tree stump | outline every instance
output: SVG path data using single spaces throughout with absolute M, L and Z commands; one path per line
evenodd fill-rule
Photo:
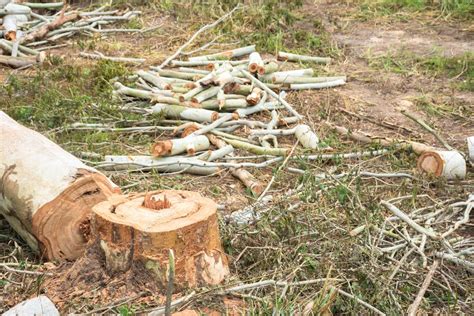
M 109 196 L 120 191 L 109 179 L 96 170 L 85 165 L 78 159 L 40 134 L 17 123 L 0 110 L 0 212 L 6 219 L 12 227 L 28 244 L 33 250 L 43 253 L 49 260 L 60 259 L 74 260 L 82 254 L 90 234 L 89 217 L 92 207 L 97 203 L 104 200 Z
M 179 288 L 200 286 L 210 284 L 218 284 L 229 274 L 228 261 L 222 249 L 219 234 L 216 204 L 212 200 L 203 197 L 198 193 L 186 191 L 165 190 L 132 196 L 115 196 L 106 201 L 97 204 L 93 209 L 93 230 L 97 242 L 105 255 L 105 266 L 109 274 L 122 273 L 130 269 L 138 264 L 144 266 L 160 286 L 164 287 L 167 283 L 167 276 L 169 249 L 173 249 L 175 256 L 175 272 L 174 283 Z

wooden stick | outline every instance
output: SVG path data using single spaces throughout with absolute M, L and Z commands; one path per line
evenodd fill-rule
M 358 298 L 353 295 L 346 292 L 340 289 L 333 287 L 332 288 L 341 294 L 345 296 L 355 300 L 362 305 L 366 307 L 377 314 L 383 316 L 387 315 L 373 306 L 362 300 Z
M 34 9 L 56 9 L 61 8 L 63 7 L 65 3 L 63 2 L 42 3 L 23 2 L 21 4 Z
M 317 89 L 320 89 L 334 87 L 344 85 L 347 83 L 344 80 L 340 79 L 336 80 L 317 83 L 313 83 L 295 84 L 290 84 L 290 89 L 293 90 Z
M 438 259 L 433 261 L 433 263 L 429 271 L 426 276 L 424 281 L 414 301 L 409 307 L 407 312 L 408 316 L 416 316 L 416 313 L 421 302 L 424 296 L 426 291 L 430 285 L 434 275 L 436 271 L 440 264 L 440 260 Z
M 280 51 L 277 56 L 278 60 L 287 61 L 292 61 L 313 62 L 326 64 L 330 62 L 332 58 L 322 57 L 317 57 L 288 53 Z
M 166 316 L 170 316 L 171 314 L 171 309 L 172 297 L 174 285 L 175 263 L 175 261 L 173 249 L 169 249 L 169 260 L 168 267 L 169 271 L 168 276 L 168 282 L 166 292 L 165 314 Z
M 15 68 L 19 68 L 28 66 L 40 63 L 42 63 L 45 57 L 45 53 L 36 56 L 26 57 L 16 57 L 0 55 L 0 64 L 2 64 Z
M 21 42 L 31 42 L 36 41 L 45 37 L 51 31 L 55 29 L 68 22 L 74 21 L 80 17 L 78 12 L 73 11 L 66 15 L 65 14 L 67 7 L 66 5 L 60 12 L 59 16 L 53 21 L 30 33 L 21 39 Z
M 255 196 L 259 196 L 263 190 L 263 184 L 254 177 L 251 173 L 246 170 L 242 168 L 230 168 L 231 174 L 242 182 Z M 210 142 L 214 145 L 219 148 L 224 148 L 227 146 L 226 142 L 220 139 L 213 135 L 208 135 Z M 233 156 L 232 153 L 228 156 Z
M 268 148 L 255 145 L 245 142 L 237 140 L 224 138 L 225 141 L 233 146 L 237 148 L 243 149 L 255 154 L 262 155 L 284 156 L 287 156 L 289 152 L 289 149 L 285 148 Z
M 95 54 L 93 53 L 80 52 L 80 56 L 85 58 L 96 59 L 107 60 L 115 62 L 131 63 L 136 64 L 141 64 L 143 63 L 147 60 L 143 58 L 135 58 L 123 57 L 105 56 L 104 54 L 97 52 Z
M 384 201 L 381 201 L 380 205 L 381 204 L 394 214 L 418 232 L 427 236 L 433 239 L 438 240 L 442 237 L 431 229 L 428 229 L 420 225 L 414 221 L 405 213 L 392 204 L 388 202 Z
M 293 115 L 300 119 L 303 117 L 295 110 L 294 110 L 292 106 L 266 85 L 246 71 L 245 70 L 241 70 L 242 74 L 249 79 L 256 85 L 265 91 L 284 105 L 287 110 Z
M 255 45 L 249 45 L 251 46 L 247 46 L 231 50 L 209 55 L 198 56 L 189 58 L 189 61 L 203 61 L 225 59 L 230 59 L 234 57 L 238 57 L 255 52 Z
M 354 140 L 359 141 L 363 143 L 377 143 L 383 146 L 389 147 L 397 144 L 404 148 L 410 149 L 414 151 L 415 153 L 420 154 L 427 151 L 436 150 L 434 147 L 430 146 L 417 142 L 398 139 L 384 138 L 378 137 L 374 137 L 365 133 L 355 131 L 351 131 L 344 127 L 335 125 L 329 122 L 324 122 L 323 124 L 337 132 L 339 134 L 344 135 Z
M 214 27 L 232 15 L 236 10 L 240 8 L 239 4 L 237 6 L 220 18 L 212 23 L 206 25 L 193 34 L 191 38 L 177 50 L 174 54 L 170 56 L 157 67 L 161 69 L 167 65 L 174 59 L 180 55 L 185 48 L 189 46 L 194 39 L 200 34 L 205 31 Z
M 471 137 L 467 137 L 466 142 L 467 140 L 468 156 L 470 161 L 473 162 L 474 162 L 474 136 L 469 136 Z
M 454 256 L 456 255 L 445 253 L 439 252 L 435 252 L 434 255 L 438 258 L 447 260 L 456 264 L 462 266 L 472 273 L 474 273 L 474 263 L 470 261 Z
M 412 120 L 417 123 L 425 129 L 430 133 L 443 144 L 444 147 L 449 150 L 454 150 L 435 130 L 428 125 L 422 120 L 403 110 L 403 111 L 400 112 Z

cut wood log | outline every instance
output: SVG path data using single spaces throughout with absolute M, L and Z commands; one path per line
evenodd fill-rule
M 8 316 L 31 315 L 38 315 L 59 316 L 60 314 L 53 303 L 48 297 L 44 295 L 40 295 L 40 296 L 29 299 L 18 304 L 13 307 L 1 315 L 4 316 Z
M 213 111 L 204 109 L 196 108 L 190 108 L 182 106 L 177 105 L 165 104 L 155 104 L 151 109 L 152 113 L 159 113 L 163 114 L 166 118 L 181 119 L 194 121 L 199 122 L 212 122 L 218 119 L 220 113 Z
M 150 273 L 158 284 L 165 288 L 167 283 L 168 257 L 169 249 L 173 250 L 175 257 L 175 270 L 174 283 L 178 288 L 220 284 L 229 273 L 227 257 L 223 252 L 219 235 L 217 212 L 217 205 L 212 200 L 203 197 L 198 193 L 186 191 L 165 190 L 151 192 L 134 196 L 116 196 L 93 207 L 93 230 L 96 234 L 95 239 L 99 244 L 105 256 L 105 266 L 110 274 L 122 273 L 129 270 L 133 265 L 142 264 Z
M 139 70 L 138 72 L 137 70 L 137 75 L 141 77 L 141 78 L 157 87 L 162 90 L 167 90 L 171 89 L 171 85 L 170 84 L 165 82 L 158 76 L 149 72 L 141 70 Z
M 64 24 L 68 22 L 74 21 L 80 17 L 78 12 L 73 11 L 68 13 L 68 15 L 64 15 L 67 8 L 66 5 L 60 12 L 56 19 L 46 24 L 32 32 L 27 35 L 21 39 L 21 42 L 32 42 L 37 41 L 47 36 L 49 32 L 58 28 Z
M 0 55 L 0 64 L 6 65 L 13 68 L 19 68 L 42 63 L 45 59 L 46 54 L 42 51 L 39 55 L 35 56 L 22 57 L 18 57 L 6 56 Z
M 467 138 L 468 156 L 471 161 L 474 162 L 474 136 L 472 136 Z
M 215 175 L 219 173 L 220 169 L 219 167 L 198 165 L 198 162 L 202 162 L 195 158 L 184 157 L 164 157 L 156 158 L 149 156 L 132 156 L 128 155 L 126 156 L 105 156 L 105 163 L 100 168 L 107 170 L 112 170 L 117 171 L 124 170 L 128 170 L 132 171 L 137 170 L 141 171 L 154 170 L 164 173 L 186 173 L 198 175 Z
M 369 135 L 365 133 L 350 130 L 344 127 L 335 125 L 329 122 L 322 123 L 336 132 L 341 135 L 344 135 L 356 141 L 364 143 L 376 143 L 382 146 L 388 147 L 398 145 L 403 148 L 410 149 L 417 154 L 421 154 L 427 151 L 433 151 L 438 149 L 431 146 L 423 144 L 418 142 L 400 139 L 394 139 L 386 137 L 378 137 Z
M 189 58 L 189 61 L 207 61 L 216 60 L 229 59 L 235 57 L 239 57 L 244 55 L 249 54 L 255 51 L 255 45 L 250 45 L 252 46 L 248 46 L 231 50 L 209 55 L 199 56 Z
M 330 62 L 332 58 L 322 57 L 317 57 L 302 55 L 295 54 L 283 52 L 279 51 L 277 56 L 278 60 L 287 61 L 295 61 L 300 62 L 298 61 L 307 62 L 313 62 L 326 64 Z
M 314 71 L 311 67 L 306 69 L 301 69 L 285 71 L 275 72 L 265 75 L 259 77 L 260 80 L 266 82 L 278 83 L 279 82 L 285 82 L 286 79 L 290 77 L 303 77 L 312 76 L 314 75 Z
M 20 125 L 3 112 L 0 111 L 0 212 L 32 249 L 43 254 L 50 260 L 63 259 L 72 260 L 81 255 L 90 234 L 89 217 L 93 205 L 120 191 L 109 179 L 96 170 L 85 165 L 81 161 L 38 133 Z
M 252 89 L 252 92 L 247 96 L 246 100 L 249 105 L 255 105 L 259 103 L 262 96 L 263 91 L 260 88 L 256 87 Z
M 248 71 L 255 74 L 256 73 L 263 75 L 265 71 L 264 67 L 264 63 L 263 60 L 258 52 L 254 52 L 249 55 L 249 58 Z
M 264 188 L 263 184 L 256 179 L 251 173 L 246 170 L 242 168 L 230 168 L 232 175 L 241 181 L 255 196 L 259 196 L 263 192 Z M 214 145 L 219 148 L 224 148 L 228 146 L 226 142 L 220 139 L 213 135 L 208 135 L 210 142 Z M 231 152 L 230 156 L 233 156 Z
M 439 177 L 443 177 L 449 180 L 454 179 L 464 179 L 466 175 L 466 163 L 463 156 L 459 152 L 455 151 L 440 151 L 426 151 L 419 157 L 417 165 L 420 170 L 425 172 Z
M 258 73 L 260 77 L 261 76 L 265 74 L 268 74 L 276 72 L 279 70 L 279 65 L 278 63 L 274 61 L 271 61 L 264 65 L 263 69 L 259 69 Z
M 295 135 L 296 137 L 303 146 L 305 148 L 315 149 L 317 148 L 319 143 L 319 139 L 318 137 L 311 129 L 308 125 L 300 124 L 302 125 L 298 125 L 295 129 Z
M 209 149 L 209 141 L 207 137 L 202 135 L 197 136 L 191 135 L 190 136 L 183 138 L 174 139 L 162 141 L 158 141 L 152 145 L 151 154 L 156 157 L 165 156 L 170 156 L 177 155 L 186 151 L 190 156 L 198 151 L 206 150 Z

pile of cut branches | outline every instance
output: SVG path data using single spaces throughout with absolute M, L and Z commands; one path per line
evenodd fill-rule
M 106 10 L 109 6 L 103 6 L 89 12 L 84 11 L 70 10 L 63 2 L 47 3 L 35 3 L 25 2 L 18 4 L 10 0 L 0 1 L 0 18 L 2 26 L 0 33 L 0 63 L 15 68 L 29 67 L 44 60 L 44 51 L 65 46 L 68 44 L 55 44 L 61 39 L 69 38 L 75 35 L 80 34 L 87 36 L 101 36 L 105 34 L 118 33 L 144 32 L 150 29 L 111 28 L 107 26 L 119 22 L 129 21 L 142 13 L 138 11 Z

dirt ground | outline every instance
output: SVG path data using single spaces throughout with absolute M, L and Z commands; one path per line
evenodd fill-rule
M 416 295 L 427 271 L 415 258 L 404 266 L 399 254 L 391 259 L 375 255 L 369 246 L 375 237 L 368 232 L 353 238 L 347 233 L 362 225 L 380 225 L 389 214 L 379 206 L 379 201 L 407 196 L 412 197 L 400 205 L 412 209 L 433 205 L 446 205 L 447 201 L 464 201 L 474 190 L 473 166 L 468 164 L 468 175 L 463 181 L 444 181 L 416 173 L 416 154 L 391 149 L 386 155 L 356 161 L 332 162 L 296 162 L 291 166 L 305 168 L 306 174 L 279 173 L 271 190 L 272 203 L 258 208 L 264 214 L 261 222 L 244 227 L 235 227 L 225 222 L 224 217 L 255 202 L 255 198 L 226 170 L 215 177 L 199 177 L 186 175 L 164 176 L 153 174 L 106 173 L 127 192 L 163 188 L 197 190 L 223 206 L 221 228 L 223 242 L 231 263 L 231 278 L 225 282 L 230 285 L 272 279 L 293 282 L 319 278 L 335 278 L 339 283 L 322 283 L 296 289 L 290 287 L 259 289 L 240 295 L 218 295 L 210 289 L 202 289 L 178 310 L 190 309 L 236 313 L 232 303 L 254 314 L 372 314 L 353 299 L 338 295 L 331 288 L 341 288 L 390 315 L 404 313 Z M 463 152 L 467 151 L 465 137 L 474 135 L 474 94 L 472 77 L 474 32 L 472 21 L 444 18 L 432 11 L 386 15 L 370 15 L 362 10 L 358 1 L 306 1 L 295 11 L 299 19 L 287 29 L 289 33 L 300 30 L 320 36 L 328 34 L 328 42 L 336 48 L 332 54 L 333 62 L 326 66 L 315 66 L 317 74 L 347 75 L 347 84 L 336 88 L 289 93 L 288 99 L 322 139 L 337 152 L 354 152 L 373 148 L 337 135 L 324 126 L 324 121 L 378 136 L 413 140 L 441 148 L 442 143 L 402 113 L 402 109 L 426 121 L 453 147 Z M 54 294 L 42 285 L 44 276 L 10 273 L 0 270 L 2 281 L 0 292 L 1 311 L 39 293 L 50 294 L 63 312 L 113 312 L 128 316 L 163 304 L 163 296 L 136 289 L 129 290 L 126 286 L 130 276 L 106 281 L 121 284 L 115 294 L 98 281 L 91 285 L 81 281 L 76 290 L 66 290 L 50 279 L 44 283 L 54 285 Z M 146 63 L 137 67 L 129 66 L 130 71 L 158 64 L 189 38 L 188 22 L 172 12 L 144 6 L 141 23 L 146 26 L 163 24 L 159 31 L 142 37 L 129 35 L 111 36 L 105 39 L 72 39 L 69 47 L 53 50 L 51 54 L 63 57 L 67 66 L 92 67 L 96 62 L 77 57 L 85 42 L 94 49 L 110 55 L 146 58 Z M 448 314 L 472 312 L 472 273 L 445 261 L 443 273 L 436 274 L 434 284 L 422 306 L 421 313 Z M 0 261 L 13 262 L 31 270 L 63 273 L 73 264 L 45 263 L 31 252 L 1 218 Z M 73 153 L 92 150 L 104 155 L 111 149 L 134 154 L 146 152 L 150 141 L 159 135 L 107 139 L 105 145 L 76 144 L 78 137 L 53 136 L 62 146 Z M 340 180 L 314 180 L 314 174 L 350 172 L 364 170 L 379 172 L 406 172 L 416 174 L 417 180 L 394 179 L 351 178 Z M 35 70 L 27 70 L 22 73 L 0 68 L 0 81 L 5 83 L 10 76 L 34 76 Z M 269 182 L 277 167 L 251 170 L 264 184 Z M 458 59 L 461 64 L 466 59 L 458 74 L 443 72 L 444 62 Z M 29 119 L 24 123 L 45 133 L 49 130 Z M 220 49 L 233 46 L 234 37 L 228 39 L 224 35 Z M 96 280 L 102 279 L 102 268 L 90 272 Z M 472 237 L 472 222 L 460 235 Z M 289 48 L 294 49 L 307 44 L 296 40 Z M 192 22 L 201 25 L 210 17 L 201 17 Z M 281 143 L 291 146 L 291 139 L 284 138 Z M 14 105 L 3 110 L 14 114 Z M 395 268 L 400 274 L 389 278 Z

